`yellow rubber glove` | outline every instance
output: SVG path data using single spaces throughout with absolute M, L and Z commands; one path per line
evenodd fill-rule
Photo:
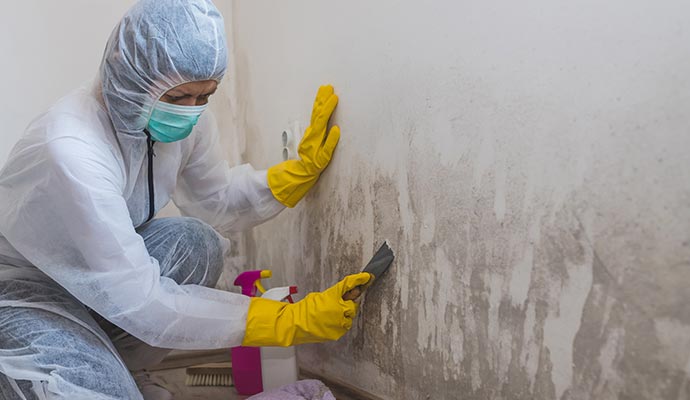
M 353 319 L 356 315 L 358 306 L 354 301 L 341 299 L 344 294 L 355 287 L 366 284 L 370 281 L 372 275 L 364 272 L 345 277 L 342 281 L 323 292 L 311 293 L 299 302 L 292 304 L 256 297 L 252 298 L 249 308 L 243 346 L 290 346 L 300 344 L 337 340 L 351 328 Z
M 320 86 L 315 100 L 312 112 L 310 125 L 306 130 L 298 148 L 298 153 L 301 159 L 285 161 L 268 169 L 268 184 L 275 198 L 280 202 L 288 207 L 294 207 L 314 185 L 322 172 L 328 165 L 340 137 L 340 130 L 338 126 L 333 126 L 327 136 L 326 133 L 329 120 L 338 102 L 338 98 L 331 85 Z

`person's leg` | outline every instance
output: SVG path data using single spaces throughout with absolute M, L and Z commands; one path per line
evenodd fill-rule
M 215 287 L 223 268 L 223 256 L 229 242 L 217 233 L 211 226 L 195 218 L 175 217 L 155 219 L 137 229 L 137 231 L 143 238 L 150 255 L 159 262 L 161 275 L 172 279 L 180 285 L 192 284 Z M 128 367 L 132 371 L 138 371 L 152 367 L 160 363 L 171 350 L 151 347 L 101 318 L 96 318 L 109 336 Z
M 229 241 L 220 235 L 209 225 L 195 218 L 181 217 L 167 218 L 155 219 L 137 229 L 137 231 L 143 238 L 149 254 L 159 262 L 161 275 L 172 279 L 180 285 L 191 284 L 213 287 L 217 282 L 223 269 L 223 257 Z
M 62 315 L 37 308 L 13 307 L 0 307 L 0 381 L 0 398 L 9 400 L 58 399 L 91 400 L 110 399 L 130 400 L 142 398 L 132 377 L 121 361 L 92 330 Z M 20 286 L 22 282 L 11 282 Z

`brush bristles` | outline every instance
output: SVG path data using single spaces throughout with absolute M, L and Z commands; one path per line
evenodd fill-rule
M 232 379 L 232 369 L 230 363 L 211 363 L 190 367 L 186 369 L 186 375 L 185 384 L 188 386 L 233 386 Z
M 232 379 L 231 375 L 225 374 L 187 374 L 185 382 L 186 386 L 225 386 L 229 387 L 232 386 Z

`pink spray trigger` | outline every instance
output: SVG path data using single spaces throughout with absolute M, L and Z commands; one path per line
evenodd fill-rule
M 265 293 L 265 290 L 261 284 L 260 280 L 264 278 L 269 278 L 272 276 L 272 272 L 269 270 L 255 270 L 251 271 L 246 271 L 242 273 L 238 276 L 234 282 L 234 286 L 241 286 L 242 294 L 251 297 L 255 297 L 257 293 L 257 289 L 261 293 Z

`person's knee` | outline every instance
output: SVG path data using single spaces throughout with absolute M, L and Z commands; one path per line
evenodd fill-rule
M 223 268 L 224 260 L 224 254 L 227 247 L 227 240 L 217 233 L 214 228 L 202 221 L 194 218 L 186 218 L 187 222 L 187 229 L 196 249 L 197 262 L 201 265 L 206 265 L 206 277 L 199 281 L 193 283 L 200 284 L 211 287 L 217 283 Z
M 222 260 L 225 248 L 224 239 L 212 226 L 196 218 L 184 217 L 183 220 L 183 226 L 193 245 L 201 247 L 206 251 L 209 256 L 215 258 L 215 260 Z
M 162 219 L 154 234 L 158 238 L 150 238 L 157 244 L 155 249 L 149 249 L 152 256 L 158 259 L 161 266 L 162 275 L 169 277 L 179 284 L 197 284 L 209 287 L 215 286 L 223 269 L 225 251 L 227 247 L 227 240 L 217 233 L 213 227 L 198 219 L 186 217 Z

